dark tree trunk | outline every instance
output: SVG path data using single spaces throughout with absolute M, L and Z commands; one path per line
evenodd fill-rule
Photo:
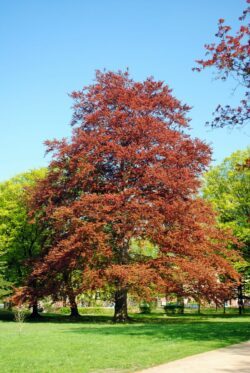
M 77 305 L 76 307 L 69 307 L 71 308 L 71 312 L 70 317 L 79 317 L 80 315 L 78 311 Z
M 74 293 L 72 289 L 73 288 L 68 288 L 68 294 L 70 306 L 71 312 L 70 316 L 73 317 L 79 317 L 80 315 L 78 311 L 78 309 Z
M 238 287 L 238 305 L 239 315 L 242 315 L 244 309 L 243 294 L 243 287 L 241 283 Z
M 30 285 L 32 288 L 34 293 L 34 297 L 31 303 L 30 302 L 30 307 L 32 307 L 32 311 L 30 315 L 30 318 L 37 318 L 42 317 L 39 315 L 38 308 L 38 300 L 36 294 L 37 282 L 36 280 L 32 280 L 30 283 Z
M 198 302 L 198 306 L 197 313 L 200 314 L 201 312 L 201 304 L 202 303 Z
M 178 296 L 177 299 L 177 303 L 181 308 L 179 309 L 179 313 L 182 314 L 184 314 L 184 306 L 185 308 L 184 301 L 184 297 L 180 296 Z
M 66 273 L 64 273 L 64 279 L 66 287 L 66 291 L 69 301 L 71 312 L 70 317 L 79 317 L 80 315 L 78 311 L 78 309 L 76 301 L 76 297 L 71 282 L 70 274 Z
M 35 301 L 32 305 L 32 312 L 30 316 L 32 318 L 39 318 L 40 316 L 39 312 L 38 311 L 38 303 L 36 302 Z
M 67 298 L 65 295 L 63 298 L 63 307 L 67 307 Z
M 127 289 L 120 289 L 122 290 L 117 290 L 115 293 L 115 311 L 114 318 L 113 318 L 115 322 L 125 322 L 129 320 L 127 309 Z

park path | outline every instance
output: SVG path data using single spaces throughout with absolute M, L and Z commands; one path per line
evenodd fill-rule
M 250 373 L 250 341 L 227 347 L 191 356 L 165 364 L 144 370 L 138 373 L 209 373 Z

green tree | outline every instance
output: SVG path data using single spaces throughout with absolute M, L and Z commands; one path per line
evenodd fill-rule
M 20 286 L 29 269 L 28 261 L 38 255 L 40 251 L 42 240 L 41 230 L 36 222 L 30 223 L 28 213 L 26 202 L 29 188 L 35 185 L 36 181 L 44 177 L 47 170 L 43 168 L 23 173 L 14 177 L 7 181 L 0 183 L 0 296 L 2 297 L 11 293 L 12 287 Z
M 6 267 L 4 262 L 2 261 L 0 261 L 0 300 L 7 296 L 11 291 L 11 283 L 8 281 L 6 281 L 4 274 Z M 4 255 L 2 254 L 4 253 L 0 253 L 0 256 Z
M 245 150 L 236 151 L 229 157 L 224 160 L 220 165 L 214 167 L 206 173 L 203 190 L 203 196 L 212 203 L 213 206 L 218 213 L 218 219 L 219 225 L 232 229 L 236 237 L 242 244 L 241 252 L 245 261 L 238 263 L 237 269 L 241 274 L 246 293 L 249 282 L 250 274 L 250 228 L 249 224 L 250 208 L 250 170 L 249 166 L 250 152 L 250 147 Z M 242 286 L 238 288 L 239 295 L 239 307 L 244 306 L 242 301 L 244 297 L 249 298 L 242 293 Z

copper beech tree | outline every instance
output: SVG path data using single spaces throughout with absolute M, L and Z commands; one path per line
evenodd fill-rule
M 30 198 L 31 213 L 40 219 L 41 223 L 46 221 L 52 226 L 50 241 L 42 257 L 34 263 L 34 269 L 27 281 L 26 286 L 19 290 L 19 296 L 30 298 L 34 292 L 31 281 L 36 281 L 39 296 L 57 291 L 60 286 L 57 279 L 65 273 L 74 277 L 76 272 L 81 283 L 79 292 L 88 289 L 110 289 L 115 303 L 115 321 L 127 320 L 127 293 L 146 299 L 158 293 L 175 293 L 182 296 L 187 295 L 219 302 L 227 298 L 238 277 L 230 262 L 235 259 L 235 253 L 227 248 L 229 233 L 218 231 L 211 208 L 195 196 L 200 185 L 199 177 L 209 163 L 211 150 L 205 143 L 186 134 L 189 126 L 187 115 L 189 108 L 174 97 L 166 84 L 150 78 L 141 83 L 133 81 L 127 72 L 97 72 L 94 84 L 71 94 L 74 101 L 72 124 L 74 128 L 71 139 L 48 141 L 47 148 L 53 155 L 46 178 L 37 185 Z M 146 242 L 154 246 L 154 255 L 144 250 Z M 136 242 L 141 249 L 135 249 L 131 242 Z
M 217 37 L 218 42 L 205 45 L 207 59 L 197 60 L 199 67 L 194 68 L 193 70 L 200 71 L 208 67 L 214 67 L 218 73 L 218 78 L 225 80 L 229 77 L 233 77 L 236 82 L 236 84 L 243 88 L 244 92 L 242 99 L 237 107 L 233 107 L 229 105 L 224 106 L 218 105 L 214 113 L 215 117 L 211 123 L 212 127 L 221 127 L 228 126 L 233 127 L 240 126 L 247 123 L 250 118 L 249 92 L 250 84 L 250 40 L 249 42 L 250 32 L 249 18 L 250 12 L 250 0 L 246 0 L 247 6 L 239 20 L 241 24 L 239 28 L 236 32 L 232 33 L 232 29 L 230 26 L 226 25 L 224 19 L 220 19 L 218 23 L 218 30 L 215 36 Z

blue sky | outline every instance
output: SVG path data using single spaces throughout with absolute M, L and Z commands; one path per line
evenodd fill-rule
M 1 128 L 0 145 L 0 180 L 4 180 L 26 170 L 46 165 L 49 159 L 44 157 L 44 148 L 43 143 L 46 139 L 59 138 L 70 135 L 71 101 L 67 94 L 88 84 L 93 80 L 95 70 L 104 68 L 114 70 L 129 68 L 132 77 L 136 80 L 144 80 L 148 75 L 165 81 L 173 90 L 175 96 L 193 107 L 191 114 L 192 136 L 200 137 L 210 143 L 214 150 L 213 157 L 216 163 L 236 150 L 245 148 L 249 143 L 250 135 L 246 128 L 240 130 L 212 130 L 204 126 L 206 121 L 211 119 L 211 113 L 218 103 L 237 102 L 239 91 L 232 95 L 233 83 L 216 81 L 211 70 L 199 74 L 191 71 L 195 60 L 204 56 L 203 44 L 213 41 L 218 18 L 225 18 L 229 25 L 237 26 L 237 18 L 245 7 L 245 0 L 102 0 L 9 0 L 0 2 L 0 67 L 1 97 L 0 124 Z

